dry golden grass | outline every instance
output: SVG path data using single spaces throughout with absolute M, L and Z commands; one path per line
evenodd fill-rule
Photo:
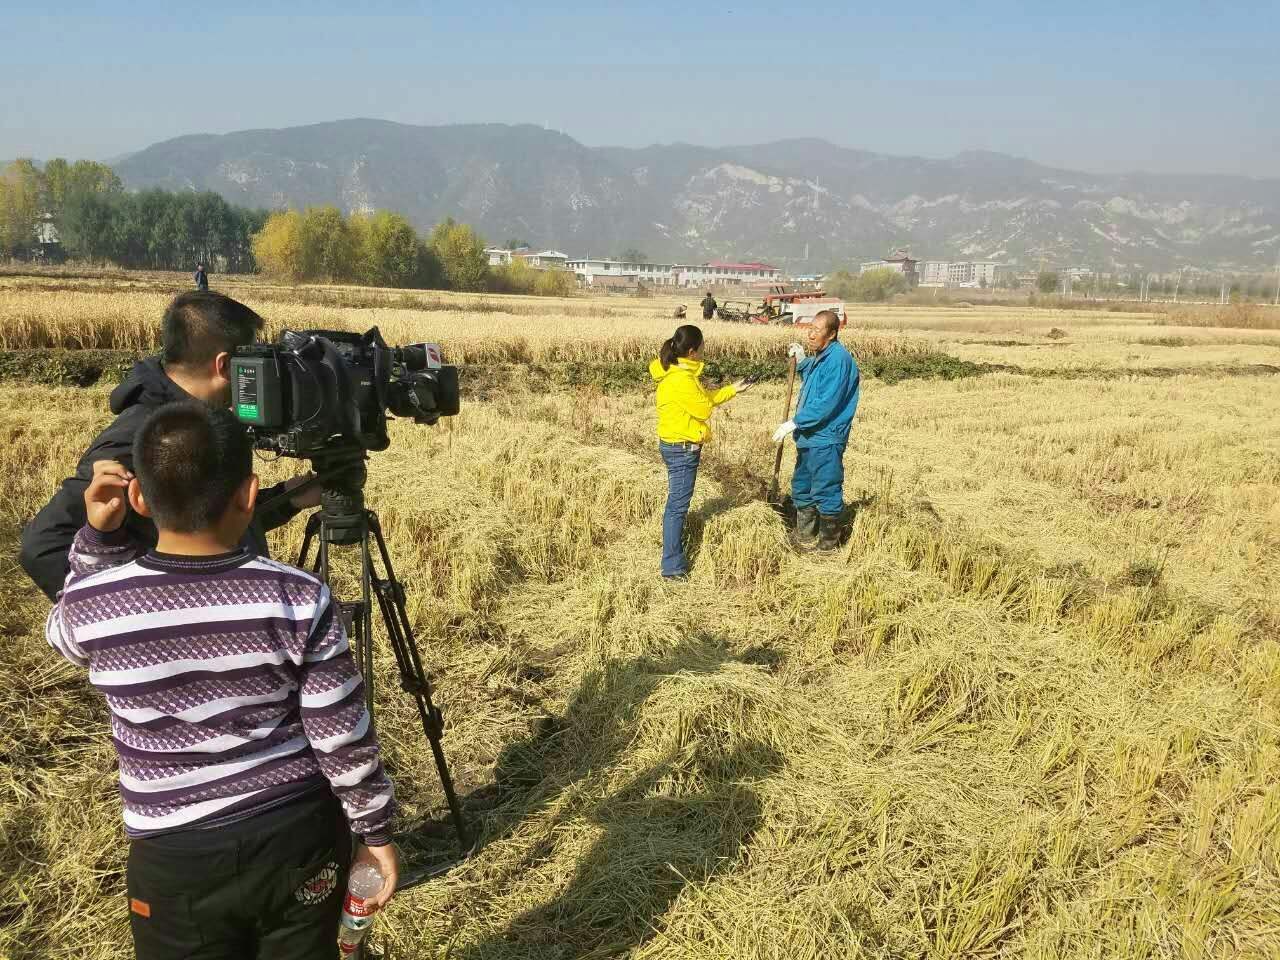
M 954 382 L 867 383 L 847 457 L 846 499 L 859 501 L 850 543 L 835 557 L 798 556 L 758 494 L 773 460 L 768 434 L 780 415 L 781 386 L 761 387 L 719 411 L 690 517 L 694 579 L 672 586 L 656 578 L 664 484 L 647 393 L 504 391 L 436 430 L 395 424 L 393 448 L 373 459 L 369 489 L 410 592 L 411 613 L 448 722 L 446 749 L 482 841 L 475 857 L 395 900 L 374 931 L 394 957 L 878 958 L 1265 958 L 1280 953 L 1280 396 L 1269 378 L 1191 375 L 1104 382 L 998 375 Z M 46 605 L 10 564 L 2 568 L 0 786 L 0 956 L 111 958 L 128 952 L 122 878 L 124 849 L 103 708 L 82 675 L 56 659 L 39 632 Z M 0 386 L 6 501 L 0 508 L 0 541 L 11 555 L 19 523 L 41 504 L 105 415 L 105 391 Z M 393 693 L 390 657 L 383 652 L 380 727 L 409 822 L 440 817 L 440 792 L 409 706 Z M 274 545 L 280 557 L 296 551 L 301 531 L 295 524 Z M 1130 349 L 1099 336 L 1098 351 Z
M 377 325 L 390 343 L 439 340 L 454 363 L 645 362 L 674 328 L 672 304 L 664 301 L 550 300 L 540 298 L 434 294 L 409 306 L 339 306 L 258 300 L 255 287 L 239 294 L 267 319 L 269 338 L 284 329 L 330 329 L 362 331 Z M 64 348 L 151 351 L 158 346 L 160 319 L 173 293 L 161 292 L 6 289 L 0 284 L 0 349 Z M 796 332 L 782 328 L 712 322 L 706 328 L 716 330 L 707 357 L 755 360 L 779 356 Z M 870 354 L 911 348 L 912 342 L 898 336 L 852 334 Z
M 1233 303 L 1224 305 L 1172 306 L 1169 310 L 1166 323 L 1179 326 L 1199 326 L 1244 329 L 1280 330 L 1280 309 L 1273 304 Z
M 678 298 L 667 296 L 644 299 L 613 297 L 553 299 L 522 296 L 390 290 L 347 286 L 283 286 L 254 278 L 220 277 L 222 289 L 254 307 L 267 319 L 271 336 L 283 328 L 363 330 L 377 324 L 390 342 L 441 341 L 455 363 L 642 362 L 673 329 L 672 312 Z M 848 340 L 864 359 L 890 352 L 941 350 L 977 363 L 1010 364 L 1029 370 L 1088 372 L 1123 369 L 1232 367 L 1252 363 L 1280 364 L 1280 332 L 1259 321 L 1249 330 L 1214 325 L 1219 314 L 1186 308 L 1180 313 L 1118 313 L 1009 306 L 965 308 L 850 304 Z M 160 316 L 174 293 L 186 288 L 186 278 L 163 273 L 92 277 L 0 276 L 0 349 L 44 348 L 154 350 L 158 342 Z M 775 356 L 796 334 L 787 329 L 711 322 L 708 357 L 757 360 Z M 1250 316 L 1270 317 L 1265 306 L 1246 306 Z M 1169 323 L 1195 325 L 1171 335 Z

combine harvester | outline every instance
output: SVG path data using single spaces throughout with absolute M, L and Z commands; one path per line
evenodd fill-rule
M 823 291 L 785 292 L 776 287 L 774 292 L 766 295 L 759 304 L 746 301 L 727 301 L 718 308 L 717 317 L 724 321 L 763 324 L 796 325 L 800 326 L 811 325 L 816 314 L 824 310 L 834 310 L 839 317 L 841 327 L 848 325 L 844 300 L 826 295 Z

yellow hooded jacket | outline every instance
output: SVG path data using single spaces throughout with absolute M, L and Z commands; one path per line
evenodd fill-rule
M 656 383 L 657 431 L 660 440 L 670 443 L 704 443 L 711 438 L 709 419 L 714 408 L 735 396 L 737 391 L 735 386 L 727 385 L 710 394 L 701 384 L 700 377 L 704 367 L 703 362 L 681 357 L 669 368 L 664 370 L 659 359 L 654 358 L 649 367 L 649 371 Z

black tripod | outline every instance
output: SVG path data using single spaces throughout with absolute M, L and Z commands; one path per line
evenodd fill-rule
M 374 714 L 373 613 L 371 598 L 375 596 L 400 673 L 402 689 L 414 698 L 424 732 L 430 746 L 462 853 L 466 853 L 469 836 L 442 747 L 443 715 L 432 699 L 432 685 L 423 668 L 406 609 L 404 588 L 396 577 L 376 512 L 365 507 L 363 491 L 367 473 L 362 452 L 315 460 L 318 475 L 312 481 L 321 485 L 321 509 L 309 517 L 297 565 L 303 569 L 312 569 L 330 585 L 329 546 L 359 545 L 361 554 L 361 599 L 338 603 L 364 683 L 370 717 Z M 313 562 L 311 558 L 313 542 L 317 546 Z M 376 544 L 376 561 L 370 543 Z

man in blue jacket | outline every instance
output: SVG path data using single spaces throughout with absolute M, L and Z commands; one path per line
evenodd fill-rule
M 814 355 L 808 357 L 800 343 L 792 343 L 787 352 L 798 360 L 797 369 L 803 384 L 794 418 L 780 425 L 773 435 L 774 442 L 783 442 L 788 435 L 794 435 L 798 458 L 792 480 L 791 497 L 797 512 L 796 539 L 803 546 L 813 546 L 815 539 L 820 550 L 831 550 L 839 546 L 841 516 L 843 509 L 843 458 L 860 393 L 860 372 L 852 354 L 837 340 L 840 322 L 836 312 L 825 309 L 816 315 L 807 340 Z

